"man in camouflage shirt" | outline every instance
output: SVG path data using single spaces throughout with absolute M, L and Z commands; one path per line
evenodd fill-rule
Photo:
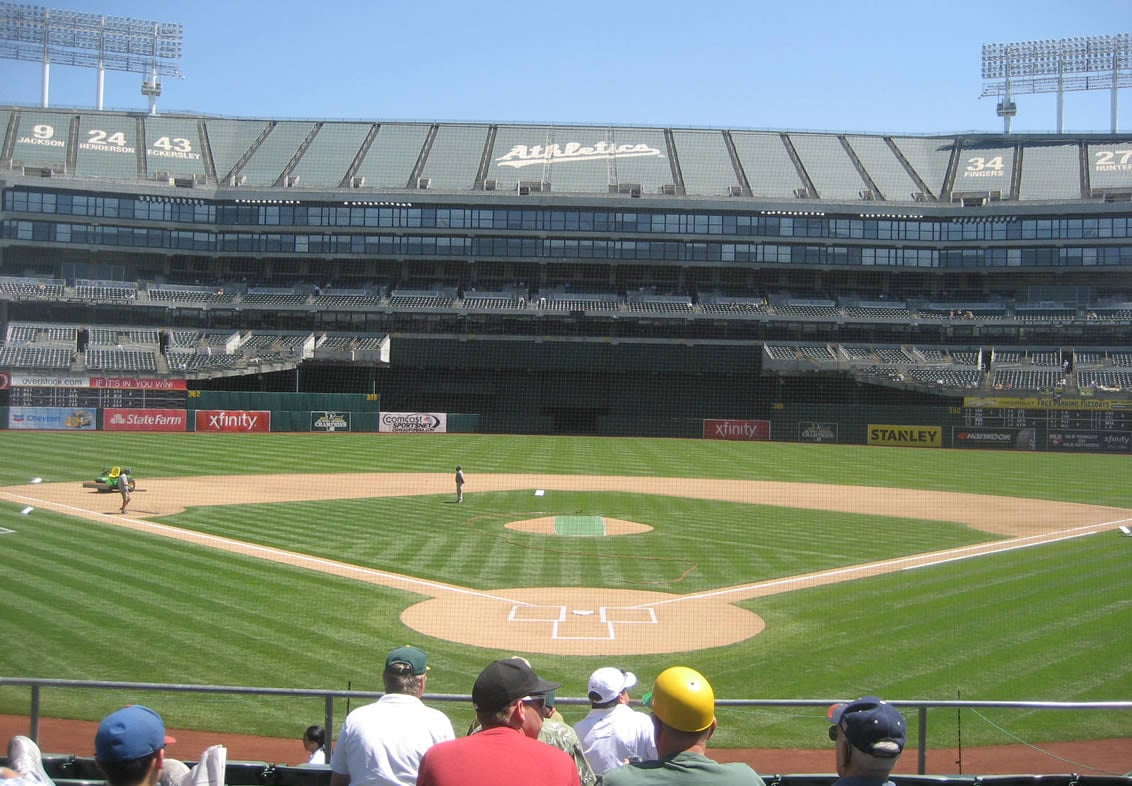
M 574 759 L 582 786 L 595 786 L 598 778 L 585 758 L 579 738 L 573 728 L 563 720 L 555 708 L 555 691 L 550 691 L 543 695 L 543 724 L 538 737 L 539 741 L 549 744 L 566 752 Z

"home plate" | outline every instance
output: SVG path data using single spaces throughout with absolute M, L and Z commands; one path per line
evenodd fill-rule
M 571 613 L 578 616 L 589 616 L 595 613 L 593 610 L 573 609 Z

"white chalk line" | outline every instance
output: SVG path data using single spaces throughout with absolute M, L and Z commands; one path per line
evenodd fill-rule
M 821 585 L 898 570 L 913 570 L 1036 546 L 1089 535 L 1116 527 L 1132 520 L 1127 518 L 1102 523 L 1087 525 L 1066 530 L 1014 538 L 988 543 L 974 544 L 938 552 L 913 555 L 876 562 L 731 587 L 641 604 L 633 608 L 645 608 L 684 602 L 695 601 L 736 594 L 762 595 L 777 594 L 765 591 L 772 589 L 783 591 L 792 585 L 805 584 Z
M 418 593 L 434 597 L 445 593 L 478 597 L 515 605 L 530 606 L 534 604 L 491 593 L 365 567 L 300 553 L 176 527 L 143 519 L 120 518 L 116 520 L 106 519 L 105 511 L 95 511 L 61 503 L 51 502 L 4 493 L 9 498 L 38 501 L 42 507 L 79 513 L 105 523 L 151 533 L 208 546 L 232 553 L 237 553 L 335 575 L 363 580 L 369 583 L 395 588 L 399 584 L 419 587 L 431 591 Z
M 429 591 L 417 593 L 433 597 L 443 594 L 461 595 L 527 607 L 542 605 L 510 598 L 497 594 L 350 564 L 328 559 L 175 527 L 142 519 L 105 520 L 106 513 L 0 491 L 7 498 L 39 503 L 43 507 L 73 511 L 103 522 L 211 546 L 225 551 L 259 557 L 268 560 L 396 588 L 398 584 L 419 587 Z M 1132 522 L 1131 517 L 1072 529 L 964 546 L 939 552 L 914 555 L 771 580 L 740 585 L 650 602 L 622 608 L 645 609 L 685 602 L 694 602 L 731 595 L 766 595 L 786 591 L 793 586 L 811 584 L 826 584 L 898 570 L 912 570 L 1081 537 Z

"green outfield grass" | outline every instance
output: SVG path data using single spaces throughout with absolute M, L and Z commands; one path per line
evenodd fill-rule
M 187 475 L 313 472 L 326 484 L 339 472 L 448 472 L 460 462 L 469 476 L 465 505 L 449 505 L 451 495 L 191 509 L 165 523 L 472 587 L 563 586 L 629 587 L 684 593 L 993 539 L 990 535 L 942 521 L 886 518 L 630 494 L 475 492 L 475 476 L 503 472 L 759 479 L 952 490 L 1132 507 L 1127 457 L 663 440 L 491 436 L 99 434 L 1 432 L 0 470 L 12 484 L 38 478 L 80 483 L 108 464 L 129 464 L 139 479 Z M 17 516 L 21 505 L 0 502 L 0 525 L 18 532 L 0 537 L 4 565 L 0 675 L 157 682 L 380 690 L 380 663 L 388 648 L 414 641 L 431 653 L 430 692 L 465 694 L 484 663 L 511 654 L 422 637 L 399 622 L 399 613 L 421 597 L 37 510 L 31 517 Z M 743 602 L 768 622 L 766 632 L 744 643 L 681 654 L 613 659 L 648 680 L 677 661 L 709 675 L 720 697 L 774 699 L 849 697 L 872 691 L 897 700 L 1132 700 L 1132 605 L 1128 601 L 1132 541 L 1109 532 L 1059 543 Z M 45 714 L 92 719 L 127 700 L 155 703 L 173 726 L 290 736 L 322 717 L 321 700 L 133 695 L 47 690 Z M 963 716 L 964 745 L 1126 736 L 1128 713 L 986 711 Z M 718 745 L 819 747 L 824 733 L 821 710 L 722 709 Z M 504 522 L 533 515 L 573 515 L 579 513 L 647 522 L 653 532 L 609 539 L 552 539 L 504 530 Z M 611 660 L 595 657 L 536 656 L 538 670 L 565 683 L 560 695 L 581 696 L 590 670 Z M 955 745 L 955 712 L 931 713 L 932 744 Z M 0 712 L 27 712 L 27 688 L 0 688 Z M 446 706 L 458 729 L 470 718 L 465 705 Z

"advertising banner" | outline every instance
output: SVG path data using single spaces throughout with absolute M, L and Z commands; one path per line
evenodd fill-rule
M 323 411 L 310 411 L 310 431 L 328 433 L 351 431 L 351 412 Z
M 40 407 L 11 407 L 9 411 L 9 428 L 29 430 L 96 430 L 96 408 Z
M 1001 428 L 974 428 L 952 427 L 952 443 L 954 448 L 1011 449 L 1032 450 L 1036 448 L 1036 430 L 1032 428 L 1017 429 Z
M 446 433 L 446 413 L 392 412 L 386 412 L 381 415 L 379 423 L 379 431 L 391 433 Z
M 868 445 L 942 448 L 942 427 L 937 426 L 868 424 Z
M 10 386 L 15 387 L 74 387 L 85 388 L 90 386 L 90 378 L 86 376 L 80 376 L 65 374 L 37 374 L 21 372 L 10 372 Z
M 1132 432 L 1126 431 L 1075 431 L 1051 430 L 1047 436 L 1047 445 L 1050 450 L 1061 451 L 1078 451 L 1124 453 L 1132 453 Z
M 187 431 L 188 423 L 187 411 L 182 409 L 105 408 L 103 419 L 103 431 L 156 431 L 179 432 Z
M 117 377 L 91 377 L 89 386 L 96 388 L 139 389 L 162 390 L 180 390 L 187 389 L 187 380 L 181 379 L 141 378 Z
M 195 415 L 195 430 L 199 432 L 220 432 L 253 433 L 270 432 L 270 411 L 216 410 L 196 410 Z
M 703 439 L 755 441 L 765 441 L 770 440 L 770 420 L 704 419 L 703 424 Z
M 838 436 L 838 424 L 834 422 L 799 422 L 799 438 L 801 442 L 822 443 L 833 443 L 837 442 Z

